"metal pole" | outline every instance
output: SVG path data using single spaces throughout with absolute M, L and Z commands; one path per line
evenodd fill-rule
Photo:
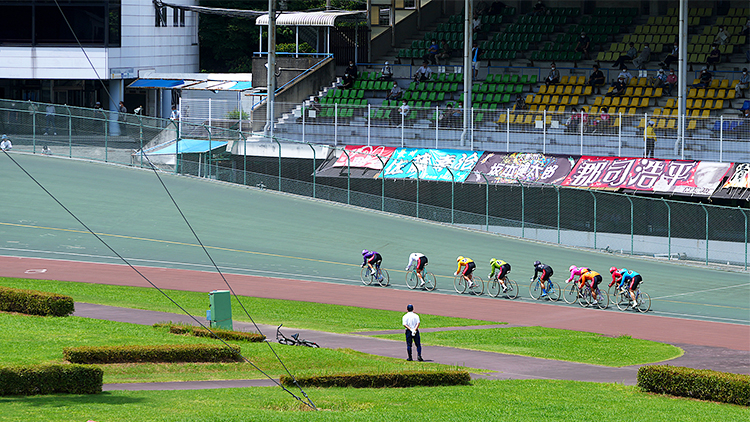
M 543 121 L 542 119 L 543 125 L 543 154 L 546 154 L 546 110 L 547 109 L 543 110 Z
M 525 189 L 522 182 L 521 181 L 517 179 L 522 191 L 522 199 L 521 203 L 522 207 L 522 219 L 521 223 L 522 227 L 522 238 L 525 238 Z
M 720 135 L 719 139 L 720 143 L 720 153 L 719 162 L 723 162 L 723 126 L 724 128 L 723 121 L 723 115 L 721 115 L 720 118 Z
M 557 197 L 557 242 L 559 245 L 561 240 L 560 221 L 560 191 L 559 186 L 555 185 L 552 186 L 556 189 Z
M 334 145 L 337 145 L 338 119 L 338 103 L 334 103 Z M 370 141 L 369 128 L 369 118 L 368 120 L 368 146 Z M 368 107 L 369 109 L 369 104 Z
M 644 144 L 643 145 L 644 155 L 644 159 L 647 155 L 647 145 L 648 141 L 647 134 L 649 123 L 648 117 L 648 113 L 644 113 L 644 123 L 643 140 Z
M 68 130 L 69 152 L 69 158 L 72 158 L 72 114 L 70 110 L 68 105 L 64 105 L 68 113 Z M 53 116 L 53 120 L 55 118 L 54 114 Z M 105 150 L 105 154 L 106 156 L 106 152 Z M 105 160 L 106 162 L 106 157 Z
M 405 118 L 404 114 L 400 112 L 400 108 L 399 110 L 401 118 L 401 146 L 403 149 L 404 145 L 404 140 L 405 122 Z
M 268 49 L 267 72 L 267 100 L 266 104 L 267 110 L 267 121 L 265 127 L 265 134 L 269 136 L 273 137 L 274 133 L 274 107 L 275 99 L 276 79 L 275 75 L 276 63 L 276 0 L 269 0 L 268 27 Z
M 137 116 L 139 121 L 139 146 L 141 165 L 140 167 L 142 167 L 143 154 L 143 128 L 142 117 L 139 113 Z M 107 140 L 105 135 L 105 146 L 107 141 Z M 106 131 L 106 127 L 107 125 L 105 123 L 105 133 Z
M 174 172 L 177 173 L 179 172 L 180 155 L 179 151 L 180 135 L 180 129 L 178 123 L 174 121 L 171 121 L 172 124 L 174 124 L 176 132 L 175 150 L 176 154 L 175 159 L 175 168 Z
M 303 100 L 302 107 L 302 142 L 305 142 L 305 132 L 306 126 L 305 128 L 306 118 L 306 113 L 305 104 Z M 240 124 L 240 128 L 241 130 L 241 126 Z
M 705 264 L 708 265 L 709 253 L 709 218 L 708 211 L 704 204 L 700 202 L 700 204 L 704 211 L 706 216 L 705 221 L 706 244 L 706 246 Z
M 597 244 L 596 239 L 597 235 L 596 216 L 597 218 L 597 199 L 595 194 L 588 189 L 587 190 L 591 195 L 592 196 L 594 201 L 593 206 L 593 221 L 594 237 L 593 248 L 595 249 L 597 248 Z
M 282 169 L 281 162 L 281 145 L 279 141 L 275 138 L 272 138 L 272 141 L 276 142 L 278 146 L 279 150 L 278 163 L 278 191 L 281 192 Z
M 622 147 L 622 115 L 621 111 L 618 115 L 618 157 L 621 157 L 622 155 L 621 151 Z
M 381 179 L 381 211 L 384 211 L 384 199 L 385 183 L 385 179 L 383 173 L 385 167 L 385 163 L 379 155 L 375 154 L 376 158 L 381 162 L 381 171 L 379 175 Z
M 473 5 L 473 1 L 469 0 L 465 0 L 464 10 L 465 12 L 464 21 L 464 25 L 463 80 L 464 85 L 463 118 L 462 132 L 460 143 L 462 147 L 466 145 L 466 139 L 469 134 L 469 112 L 472 107 L 472 82 L 473 78 L 472 59 L 471 52 L 472 54 L 473 27 L 472 29 Z
M 668 203 L 664 198 L 660 198 L 667 207 L 668 209 L 668 260 L 671 260 L 671 208 Z
M 212 145 L 212 134 L 210 130 L 207 130 L 208 132 L 209 148 L 208 152 L 207 157 L 208 158 L 206 163 L 207 175 L 209 179 L 211 177 Z
M 585 124 L 584 125 L 583 118 L 584 113 L 583 109 L 581 109 L 580 114 L 579 124 L 580 128 L 580 154 L 582 157 L 583 153 L 583 132 Z
M 744 219 L 745 235 L 745 254 L 744 269 L 747 270 L 748 268 L 748 219 L 747 215 L 741 207 L 737 207 L 743 215 Z
M 312 194 L 313 198 L 316 198 L 316 168 L 317 170 L 316 163 L 316 154 L 314 146 L 311 143 L 307 142 L 308 146 L 310 146 L 313 152 L 313 187 Z
M 241 134 L 240 133 L 240 137 L 243 143 L 243 185 L 246 186 L 247 184 L 247 155 L 246 151 L 247 141 L 245 137 Z
M 409 163 L 413 165 L 416 170 L 416 178 L 417 182 L 416 195 L 416 217 L 419 218 L 419 169 L 413 161 L 412 159 Z
M 32 114 L 32 134 L 33 152 L 35 155 L 36 151 L 36 107 L 33 103 L 29 103 L 31 104 Z
M 435 123 L 435 149 L 438 149 L 439 129 L 439 106 L 436 106 Z
M 630 224 L 631 246 L 631 255 L 635 254 L 634 253 L 634 207 L 632 199 L 630 197 L 626 195 L 626 198 L 629 200 L 630 204 Z
M 510 109 L 506 107 L 506 152 L 510 152 L 509 149 L 510 125 L 510 120 L 511 118 L 510 113 Z
M 474 151 L 474 108 L 472 107 L 470 111 L 470 129 L 471 127 L 470 134 L 470 150 Z
M 347 159 L 347 204 L 350 204 L 350 174 L 351 176 L 350 167 L 350 157 L 348 153 L 347 153 L 345 149 L 342 149 L 342 152 L 346 155 Z
M 455 178 L 453 173 L 450 169 L 449 167 L 445 167 L 446 169 L 450 174 L 452 179 L 451 188 L 451 224 L 455 223 L 454 222 L 454 196 Z
M 678 128 L 678 136 L 676 140 L 675 151 L 675 155 L 678 155 L 676 150 L 681 148 L 680 157 L 684 159 L 685 121 L 684 117 L 687 112 L 686 103 L 687 95 L 688 41 L 689 24 L 688 17 L 688 0 L 679 0 L 678 52 L 678 73 L 677 96 L 678 122 L 682 123 Z
M 484 178 L 486 183 L 485 196 L 486 200 L 485 203 L 485 219 L 486 231 L 489 231 L 489 182 L 485 175 L 486 174 L 484 174 L 480 172 L 479 174 Z

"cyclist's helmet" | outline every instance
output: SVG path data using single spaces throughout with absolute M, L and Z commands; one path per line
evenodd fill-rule
M 457 262 L 459 262 L 465 258 L 462 256 L 458 256 L 457 258 Z
M 571 272 L 575 272 L 574 271 L 578 270 L 578 267 L 576 265 L 572 265 L 569 267 L 569 271 Z
M 541 263 L 541 262 L 537 260 L 537 261 L 534 262 L 534 265 L 535 267 L 540 265 Z
M 611 273 L 613 273 L 619 270 L 617 268 L 613 266 L 614 267 L 611 267 L 609 271 Z
M 496 263 L 498 261 L 494 258 L 493 257 L 490 261 L 490 265 L 492 265 Z
M 362 251 L 362 255 L 366 255 L 369 251 L 365 249 L 365 250 Z

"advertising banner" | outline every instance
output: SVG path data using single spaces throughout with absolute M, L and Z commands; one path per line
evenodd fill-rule
M 397 149 L 394 147 L 372 146 L 357 146 L 347 145 L 345 148 L 346 154 L 342 153 L 332 167 L 339 167 L 366 168 L 377 170 L 383 169 L 383 163 L 387 163 L 392 154 Z M 347 159 L 347 153 L 349 157 Z
M 575 164 L 576 158 L 564 156 L 559 157 L 535 153 L 501 153 L 485 152 L 474 168 L 472 174 L 466 182 L 486 183 L 480 172 L 484 174 L 489 182 L 495 184 L 516 184 L 519 180 L 523 182 L 558 184 L 563 181 Z
M 700 196 L 708 196 L 712 194 L 733 163 L 723 163 L 676 160 L 660 160 L 640 158 L 599 157 L 585 156 L 580 158 L 573 169 L 563 182 L 563 186 L 577 187 L 597 189 L 627 189 L 665 193 L 676 193 Z
M 736 164 L 734 172 L 730 178 L 726 182 L 723 186 L 723 188 L 743 188 L 747 189 L 750 188 L 750 164 L 742 163 Z
M 381 175 L 386 178 L 414 178 L 418 177 L 423 180 L 463 182 L 479 160 L 484 151 L 450 150 L 418 149 L 413 148 L 399 148 L 393 154 Z

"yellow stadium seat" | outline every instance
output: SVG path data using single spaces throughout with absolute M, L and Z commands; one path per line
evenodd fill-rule
M 594 104 L 596 106 L 601 106 L 603 103 L 603 97 L 597 97 L 596 99 L 595 97 Z
M 724 100 L 715 100 L 714 103 L 713 109 L 719 110 L 724 108 Z M 733 90 L 732 92 L 734 92 Z
M 688 131 L 696 130 L 697 126 L 697 121 L 693 119 L 689 121 L 687 128 Z
M 583 95 L 586 96 L 591 95 L 592 91 L 592 87 L 590 86 L 585 86 L 584 88 Z
M 574 106 L 579 104 L 580 100 L 578 96 L 575 96 L 571 97 L 569 105 L 573 105 Z
M 569 77 L 567 75 L 565 76 L 561 76 L 560 80 L 560 84 L 563 85 L 567 85 Z
M 541 86 L 540 87 L 538 93 L 539 94 L 543 95 L 547 93 L 547 91 L 548 87 L 545 85 Z
M 646 88 L 643 93 L 643 96 L 648 97 L 652 97 L 653 95 L 653 88 Z
M 570 101 L 570 97 L 567 95 L 563 96 L 562 95 L 561 101 L 560 99 L 559 104 L 568 105 Z
M 656 108 L 653 113 L 653 116 L 661 116 L 662 113 L 662 109 L 660 108 Z
M 555 89 L 554 95 L 561 95 L 563 94 L 564 86 L 559 84 L 558 84 Z
M 701 107 L 701 109 L 709 109 L 713 108 L 713 105 L 714 101 L 712 100 L 706 100 Z
M 616 107 L 617 107 L 620 105 L 621 99 L 620 97 L 611 97 L 611 106 Z
M 604 98 L 601 105 L 603 106 L 607 106 L 607 107 L 612 105 L 612 97 L 604 97 Z
M 543 104 L 558 104 L 560 100 L 560 97 L 557 95 L 553 95 L 555 96 L 551 96 L 551 99 L 549 96 L 545 96 L 549 98 L 548 99 L 545 103 L 544 101 Z
M 668 123 L 667 124 L 667 130 L 675 130 L 676 128 L 676 119 L 669 119 Z
M 663 94 L 663 88 L 656 88 L 656 90 L 654 92 L 653 97 L 657 97 L 658 98 L 662 96 Z
M 572 95 L 573 91 L 573 86 L 571 85 L 567 85 L 569 86 L 565 86 L 565 88 L 563 94 L 564 95 Z
M 642 97 L 643 95 L 643 89 L 642 87 L 638 87 L 637 89 L 636 87 L 633 93 L 633 96 L 638 97 Z
M 665 108 L 670 109 L 672 109 L 676 107 L 675 100 L 674 98 L 669 98 L 666 103 Z
M 702 118 L 709 118 L 710 116 L 710 110 L 706 109 L 705 111 L 704 109 L 701 115 Z

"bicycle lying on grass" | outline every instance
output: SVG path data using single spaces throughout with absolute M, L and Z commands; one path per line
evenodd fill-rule
M 282 324 L 277 327 L 277 331 L 276 336 L 277 340 L 280 344 L 296 346 L 304 346 L 314 348 L 318 348 L 320 347 L 317 343 L 309 341 L 303 339 L 299 339 L 299 333 L 296 333 L 291 336 L 291 338 L 285 336 L 281 333 L 280 329 L 283 324 Z
M 376 269 L 376 273 L 374 275 L 367 266 L 363 266 L 361 272 L 361 279 L 362 283 L 366 285 L 370 285 L 376 282 L 381 286 L 385 287 L 389 285 L 390 281 L 389 278 L 389 274 L 387 270 L 379 268 Z
M 538 300 L 545 297 L 553 301 L 557 301 L 560 299 L 561 293 L 560 287 L 556 284 L 550 279 L 545 282 L 546 288 L 546 293 L 542 288 L 541 282 L 538 277 L 536 278 L 532 277 L 530 281 L 529 290 L 530 294 L 533 299 Z
M 424 285 L 420 285 L 421 280 L 418 277 L 416 268 L 414 268 L 406 273 L 406 284 L 409 289 L 414 289 L 418 287 L 423 288 L 428 291 L 433 291 L 436 287 L 436 279 L 433 273 L 422 270 L 422 277 L 424 281 Z

